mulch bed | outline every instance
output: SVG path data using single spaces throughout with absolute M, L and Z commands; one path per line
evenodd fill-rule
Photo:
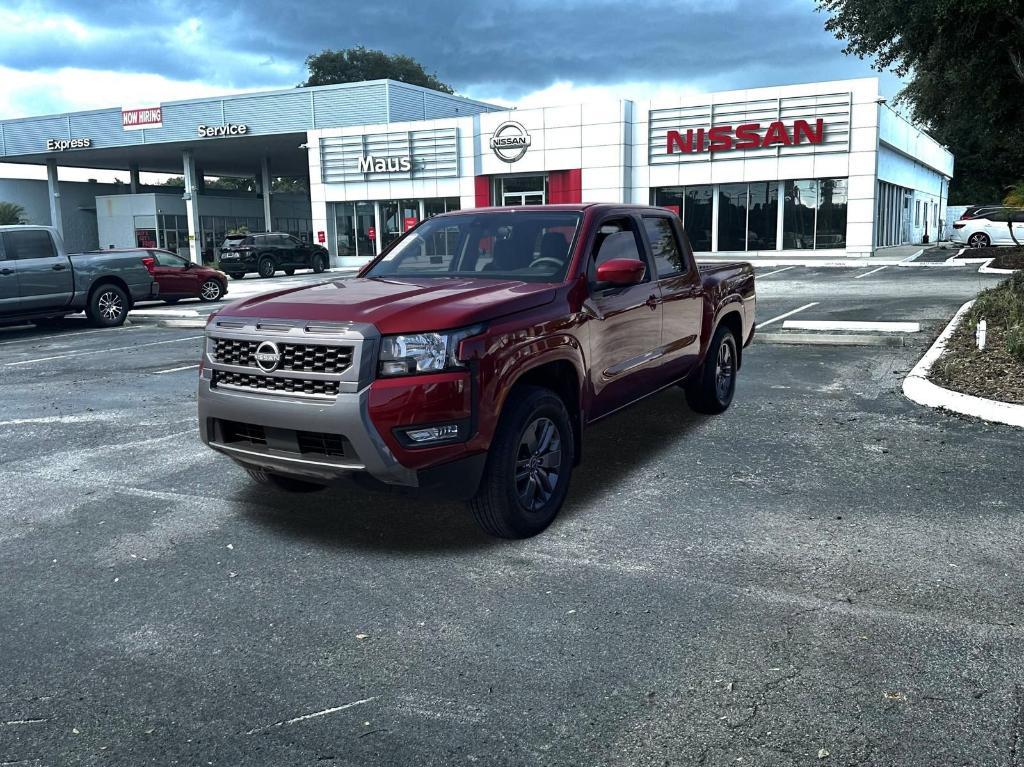
M 984 248 L 966 248 L 959 258 L 992 258 L 996 259 L 989 266 L 993 268 L 1010 269 L 1024 269 L 1024 248 L 1010 247 L 988 247 Z
M 930 379 L 939 386 L 963 393 L 1011 403 L 1024 404 L 1024 365 L 1013 358 L 1007 351 L 1002 329 L 989 324 L 985 351 L 978 351 L 976 342 L 974 325 L 965 321 L 961 323 L 950 338 L 943 355 L 934 364 L 931 370 Z

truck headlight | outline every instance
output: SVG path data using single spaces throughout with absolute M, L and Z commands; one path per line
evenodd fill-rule
M 406 334 L 385 336 L 382 340 L 378 371 L 381 376 L 389 377 L 437 372 L 464 367 L 464 361 L 458 358 L 459 343 L 464 339 L 478 334 L 483 331 L 483 326 L 475 326 L 454 331 Z

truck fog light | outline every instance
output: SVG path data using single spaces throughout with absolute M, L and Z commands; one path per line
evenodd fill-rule
M 412 443 L 421 444 L 455 439 L 459 437 L 460 433 L 459 424 L 452 424 L 410 429 L 405 431 L 405 434 Z
M 381 375 L 392 376 L 397 376 L 409 374 L 409 367 L 406 361 L 402 360 L 381 361 L 380 366 Z

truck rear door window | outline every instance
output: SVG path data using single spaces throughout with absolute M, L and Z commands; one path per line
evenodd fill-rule
M 10 231 L 2 233 L 7 259 L 24 259 L 52 258 L 57 256 L 50 233 L 44 230 L 27 230 L 23 231 Z
M 643 217 L 644 225 L 657 270 L 658 278 L 662 279 L 680 274 L 688 269 L 682 259 L 674 229 L 669 219 L 658 217 Z

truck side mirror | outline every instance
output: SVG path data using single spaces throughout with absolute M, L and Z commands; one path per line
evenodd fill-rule
M 604 262 L 597 267 L 596 278 L 597 282 L 611 285 L 622 286 L 634 285 L 643 281 L 646 273 L 646 266 L 642 260 L 624 258 L 615 258 Z

